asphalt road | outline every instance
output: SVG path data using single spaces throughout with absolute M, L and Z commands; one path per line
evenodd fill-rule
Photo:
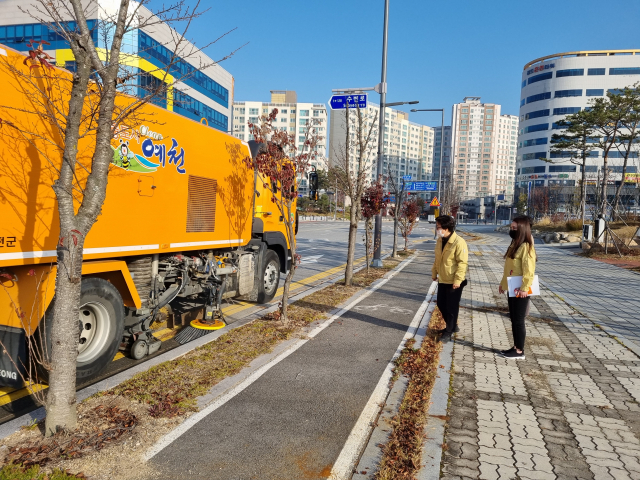
M 156 478 L 169 479 L 247 480 L 254 479 L 287 480 L 327 478 L 351 431 L 403 337 L 411 321 L 423 302 L 431 282 L 429 271 L 433 258 L 433 242 L 417 246 L 424 253 L 379 289 L 292 354 L 272 367 L 254 383 L 207 416 L 150 460 L 150 464 L 158 470 Z M 326 231 L 326 227 L 314 226 L 316 232 Z M 330 245 L 329 237 L 317 240 Z M 337 236 L 341 231 L 336 227 L 332 232 Z
M 297 252 L 302 256 L 302 262 L 295 275 L 295 280 L 300 280 L 345 263 L 347 255 L 348 233 L 348 222 L 301 222 L 297 238 Z M 409 240 L 419 242 L 434 238 L 434 225 L 422 220 L 415 228 Z M 391 251 L 393 244 L 393 223 L 384 221 L 382 231 L 382 251 Z M 360 222 L 357 235 L 355 259 L 365 256 L 364 239 L 364 223 Z M 398 233 L 398 245 L 400 249 L 404 248 L 404 239 Z

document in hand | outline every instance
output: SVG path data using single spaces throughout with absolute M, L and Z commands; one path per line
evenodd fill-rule
M 514 297 L 516 296 L 514 292 L 515 288 L 520 288 L 522 284 L 523 278 L 522 276 L 513 276 L 511 277 L 507 277 L 508 287 L 508 293 L 509 297 Z M 530 295 L 540 295 L 539 281 L 537 275 L 535 275 L 531 286 L 528 293 Z

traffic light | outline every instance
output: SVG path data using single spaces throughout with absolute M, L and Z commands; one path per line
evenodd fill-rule
M 318 176 L 317 172 L 313 171 L 308 174 L 309 186 L 310 191 L 314 191 L 318 190 Z
M 318 199 L 318 174 L 314 171 L 313 171 L 308 174 L 309 186 L 309 198 L 312 200 L 317 201 Z

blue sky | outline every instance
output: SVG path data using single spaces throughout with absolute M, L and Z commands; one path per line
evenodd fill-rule
M 521 72 L 525 63 L 542 56 L 576 50 L 617 49 L 639 48 L 640 1 L 606 2 L 591 0 L 390 0 L 387 102 L 419 100 L 418 108 L 446 108 L 446 119 L 450 119 L 452 105 L 467 96 L 481 96 L 483 101 L 501 103 L 503 113 L 518 114 Z M 227 30 L 238 27 L 232 34 L 205 50 L 214 60 L 245 43 L 250 43 L 222 65 L 235 76 L 235 100 L 268 101 L 272 89 L 297 90 L 299 101 L 327 103 L 333 88 L 372 86 L 380 81 L 384 0 L 323 0 L 221 1 L 203 0 L 210 10 L 195 22 L 187 37 L 198 45 L 203 45 Z M 410 118 L 420 124 L 439 125 L 439 113 L 414 114 Z M 380 97 L 374 93 L 370 100 L 378 102 Z

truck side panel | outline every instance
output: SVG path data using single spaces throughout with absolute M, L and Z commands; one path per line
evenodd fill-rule
M 251 239 L 253 187 L 253 173 L 242 161 L 249 153 L 248 147 L 236 138 L 202 124 L 152 105 L 142 107 L 135 120 L 120 126 L 112 145 L 114 155 L 109 176 L 106 201 L 101 214 L 85 241 L 84 260 L 244 245 Z M 39 82 L 24 82 L 11 68 L 29 75 L 27 67 L 22 64 L 24 56 L 7 48 L 7 56 L 0 55 L 0 104 L 11 108 L 0 108 L 0 118 L 12 125 L 0 129 L 0 267 L 54 262 L 59 232 L 55 194 L 51 189 L 62 154 L 51 142 L 36 137 L 35 132 L 62 144 L 51 125 L 38 112 L 38 103 L 32 100 L 47 93 L 32 87 Z M 79 144 L 81 166 L 77 170 L 82 185 L 86 179 L 85 169 L 91 169 L 92 135 L 87 135 Z M 54 69 L 47 73 L 55 82 L 51 94 L 67 95 L 64 85 L 70 81 L 72 75 L 64 70 Z M 122 94 L 116 102 L 122 109 L 133 101 Z M 37 67 L 31 74 L 40 74 Z

